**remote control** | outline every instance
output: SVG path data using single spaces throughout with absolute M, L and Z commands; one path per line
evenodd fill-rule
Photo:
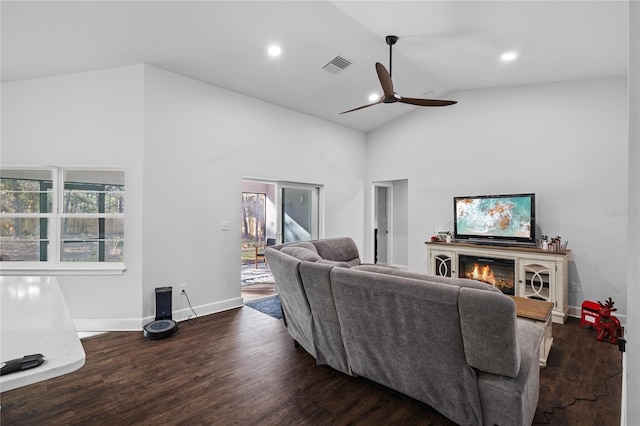
M 0 376 L 15 372 L 21 371 L 36 367 L 44 363 L 46 358 L 41 354 L 33 354 L 31 355 L 27 355 L 21 358 L 19 358 L 0 363 L 1 366 L 0 371 Z

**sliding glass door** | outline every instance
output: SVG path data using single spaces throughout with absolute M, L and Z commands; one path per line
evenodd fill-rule
M 278 215 L 278 238 L 279 242 L 286 243 L 298 241 L 307 241 L 319 238 L 319 187 L 300 185 L 278 185 L 279 192 Z

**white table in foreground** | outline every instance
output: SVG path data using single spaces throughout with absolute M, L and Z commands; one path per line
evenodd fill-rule
M 52 277 L 34 277 L 0 276 L 1 298 L 0 325 L 0 358 L 2 362 L 32 354 L 39 353 L 45 355 L 46 362 L 35 368 L 0 376 L 0 393 L 72 372 L 83 366 L 85 362 L 85 353 L 79 338 L 56 279 Z

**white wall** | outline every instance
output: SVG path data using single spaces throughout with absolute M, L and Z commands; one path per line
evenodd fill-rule
M 627 326 L 625 336 L 628 342 L 627 351 L 625 358 L 625 372 L 623 392 L 623 424 L 633 424 L 640 416 L 640 405 L 636 403 L 640 398 L 640 311 L 638 307 L 640 303 L 640 153 L 640 1 L 630 1 L 629 63 L 629 173 L 628 235 L 627 295 L 629 309 Z
M 140 65 L 115 69 L 6 83 L 2 83 L 2 123 L 1 160 L 3 165 L 64 165 L 69 166 L 112 165 L 121 166 L 125 169 L 126 199 L 125 242 L 127 272 L 120 276 L 62 276 L 58 279 L 72 317 L 79 329 L 101 330 L 106 329 L 139 329 L 142 310 L 142 182 L 143 102 L 143 67 Z
M 393 181 L 393 206 L 394 234 L 393 238 L 394 262 L 395 265 L 405 267 L 408 265 L 408 221 L 407 223 L 409 202 L 408 195 L 408 180 L 401 180 L 397 181 Z
M 622 318 L 626 313 L 626 275 L 625 270 L 627 187 L 628 106 L 626 78 L 613 78 L 573 82 L 458 92 L 448 96 L 460 102 L 451 107 L 419 109 L 368 135 L 367 182 L 403 179 L 409 179 L 409 270 L 426 271 L 426 252 L 424 244 L 435 228 L 453 229 L 452 197 L 459 195 L 536 192 L 537 224 L 544 234 L 561 237 L 568 242 L 575 258 L 570 267 L 570 282 L 580 283 L 580 293 L 570 293 L 568 304 L 579 307 L 583 299 L 602 300 L 612 296 Z
M 360 247 L 363 243 L 365 134 L 351 130 L 148 66 L 129 67 L 2 84 L 2 165 L 122 165 L 126 174 L 126 272 L 121 276 L 60 276 L 59 280 L 71 315 L 79 330 L 139 329 L 154 316 L 155 287 L 170 285 L 174 286 L 174 320 L 188 316 L 186 300 L 179 296 L 180 284 L 185 282 L 192 305 L 202 314 L 240 305 L 240 214 L 242 176 L 260 176 L 268 179 L 308 182 L 325 185 L 325 228 L 327 237 L 350 235 Z M 230 221 L 231 232 L 220 231 L 220 221 Z
M 350 235 L 360 247 L 363 241 L 365 135 L 351 130 L 148 66 L 145 75 L 144 211 L 144 293 L 144 313 L 149 315 L 153 308 L 152 291 L 157 286 L 187 283 L 191 301 L 205 313 L 240 305 L 240 199 L 243 175 L 273 180 L 306 182 L 325 185 L 325 237 Z M 231 232 L 220 231 L 220 221 L 230 221 Z

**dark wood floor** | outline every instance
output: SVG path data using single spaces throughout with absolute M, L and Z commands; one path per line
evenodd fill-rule
M 4 393 L 1 397 L 0 424 L 4 425 L 158 425 L 162 424 L 217 425 L 344 425 L 348 424 L 377 425 L 453 425 L 449 421 L 429 408 L 360 379 L 347 376 L 327 367 L 316 366 L 314 359 L 303 350 L 295 347 L 281 321 L 245 307 L 180 323 L 178 333 L 169 339 L 152 341 L 145 340 L 141 332 L 113 332 L 83 340 L 87 358 L 85 367 L 71 374 Z M 541 371 L 540 401 L 535 421 L 547 423 L 543 411 L 551 412 L 554 406 L 570 404 L 575 396 L 589 398 L 606 393 L 605 378 L 621 370 L 621 356 L 614 345 L 595 341 L 595 331 L 580 329 L 576 321 L 570 320 L 566 325 L 554 326 L 555 343 L 549 358 L 549 366 Z M 619 425 L 621 375 L 616 375 L 608 381 L 608 396 L 599 397 L 596 402 L 580 401 L 547 417 L 552 425 Z

